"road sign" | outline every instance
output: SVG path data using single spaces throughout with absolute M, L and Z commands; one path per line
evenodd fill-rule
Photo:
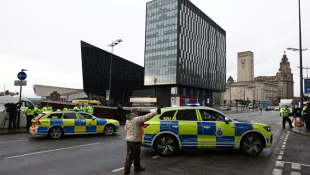
M 26 86 L 27 82 L 28 81 L 23 81 L 15 80 L 14 85 L 17 86 Z
M 21 80 L 21 81 L 26 79 L 27 78 L 27 74 L 24 72 L 19 72 L 17 75 L 18 79 Z
M 108 90 L 106 90 L 106 100 L 109 100 L 110 91 Z
M 310 79 L 304 79 L 304 88 L 305 94 L 310 94 Z

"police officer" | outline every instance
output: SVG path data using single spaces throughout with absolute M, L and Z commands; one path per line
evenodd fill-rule
M 88 107 L 87 108 L 87 113 L 93 115 L 94 113 L 94 108 L 91 103 L 90 103 Z
M 307 106 L 304 113 L 306 128 L 308 130 L 310 130 L 310 102 L 309 102 L 305 105 Z
M 36 107 L 34 112 L 36 116 L 40 114 L 44 111 L 40 103 L 39 105 L 38 103 L 37 108 Z
M 44 106 L 43 111 L 52 111 L 52 107 L 48 105 L 50 104 L 48 102 L 45 107 Z
M 31 125 L 31 121 L 33 117 L 34 119 L 35 111 L 35 110 L 33 106 L 32 105 L 31 103 L 28 108 L 25 109 L 24 113 L 26 116 L 27 121 L 26 126 L 27 131 L 29 132 L 29 128 Z
M 289 106 L 284 106 L 286 107 L 282 109 L 281 112 L 282 120 L 283 118 L 282 123 L 283 129 L 287 129 L 285 127 L 286 121 L 288 121 L 291 129 L 295 127 L 292 126 L 292 123 L 289 117 L 288 116 L 288 115 L 290 111 L 290 110 L 286 108 Z
M 65 108 L 63 108 L 63 111 L 69 111 L 70 109 L 68 104 L 67 103 Z
M 72 109 L 75 110 L 80 111 L 80 109 L 79 104 L 75 104 L 77 105 Z
M 303 108 L 301 114 L 302 118 L 303 116 L 304 123 L 306 123 L 306 109 L 308 105 L 308 102 Z
M 87 109 L 84 105 L 84 103 L 82 103 L 82 105 L 80 107 L 80 111 L 82 112 L 86 112 L 87 110 Z

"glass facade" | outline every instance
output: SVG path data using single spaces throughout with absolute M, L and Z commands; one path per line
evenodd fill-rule
M 84 90 L 90 99 L 96 99 L 105 104 L 106 92 L 109 88 L 110 73 L 111 53 L 91 45 L 85 42 L 81 41 L 82 64 L 83 78 L 83 82 Z M 112 69 L 111 90 L 111 94 L 110 98 L 112 102 L 116 105 L 123 102 L 128 102 L 128 97 L 132 95 L 132 91 L 135 90 L 143 89 L 143 84 L 144 68 L 138 65 L 113 54 L 112 61 Z
M 175 84 L 180 85 L 189 86 L 202 89 L 210 89 L 216 91 L 225 91 L 226 83 L 226 32 L 210 18 L 188 0 L 154 0 L 147 3 L 146 26 L 145 57 L 145 70 L 144 85 L 154 85 L 154 79 L 157 79 L 157 85 L 171 85 Z

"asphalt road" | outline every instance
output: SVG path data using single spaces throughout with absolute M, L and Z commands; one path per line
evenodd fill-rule
M 245 156 L 238 150 L 180 150 L 172 157 L 159 157 L 153 149 L 142 148 L 141 157 L 141 164 L 146 167 L 146 172 L 133 172 L 133 167 L 131 174 L 139 174 L 143 175 L 154 174 L 167 174 L 171 175 L 178 174 L 182 175 L 189 174 L 247 174 L 254 175 L 258 174 L 262 175 L 269 174 L 310 174 L 310 154 L 307 148 L 310 148 L 310 138 L 294 134 L 288 130 L 281 129 L 281 119 L 278 112 L 265 112 L 264 110 L 262 115 L 258 115 L 258 112 L 254 112 L 238 114 L 227 114 L 231 117 L 235 119 L 260 122 L 271 125 L 274 136 L 273 144 L 270 148 L 266 148 L 259 156 L 253 157 Z M 63 174 L 82 175 L 103 174 L 114 175 L 123 174 L 122 168 L 124 164 L 126 152 L 125 135 L 122 125 L 121 130 L 113 136 L 93 135 L 84 135 L 66 136 L 58 140 L 52 140 L 47 137 L 41 136 L 34 136 L 30 134 L 24 134 L 4 135 L 0 136 L 0 175 L 16 175 L 21 174 L 25 175 L 42 174 L 46 175 Z

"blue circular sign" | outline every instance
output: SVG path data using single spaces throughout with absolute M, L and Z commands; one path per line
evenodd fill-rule
M 24 72 L 19 72 L 17 75 L 18 79 L 22 81 L 26 79 L 27 78 L 27 74 Z

